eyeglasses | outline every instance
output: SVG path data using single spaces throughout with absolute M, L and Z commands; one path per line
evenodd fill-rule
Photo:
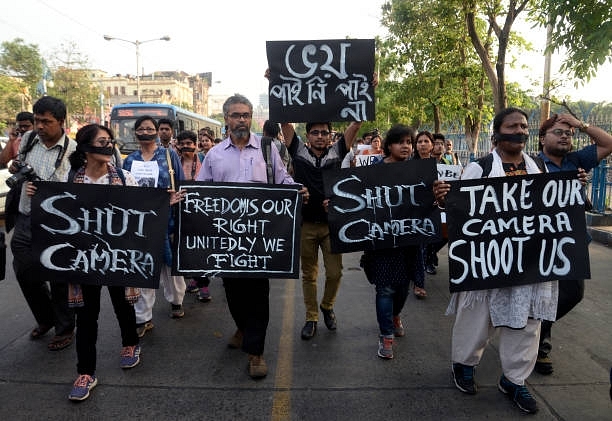
M 134 131 L 139 134 L 146 133 L 155 133 L 157 130 L 154 128 L 139 128 Z
M 106 147 L 110 146 L 114 144 L 114 140 L 110 138 L 97 138 L 99 139 L 95 139 L 93 143 L 98 146 L 105 147 Z
M 328 136 L 331 133 L 328 131 L 324 131 L 326 130 L 321 131 L 317 130 L 312 130 L 308 133 L 311 135 L 316 137 L 320 135 L 324 137 Z
M 554 130 L 550 130 L 549 133 L 551 132 L 557 136 L 562 136 L 563 134 L 568 137 L 573 137 L 574 135 L 574 134 L 571 130 L 555 129 Z
M 245 119 L 246 120 L 251 118 L 251 113 L 231 113 L 233 114 L 229 114 L 229 117 L 236 120 L 243 119 Z

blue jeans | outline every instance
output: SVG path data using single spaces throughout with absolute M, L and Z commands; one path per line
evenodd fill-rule
M 382 335 L 390 336 L 394 334 L 394 330 L 393 317 L 399 315 L 404 305 L 408 295 L 409 287 L 409 283 L 397 285 L 376 286 L 376 310 L 380 333 Z

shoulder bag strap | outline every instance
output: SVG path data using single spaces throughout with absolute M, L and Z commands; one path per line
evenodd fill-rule
M 172 190 L 175 191 L 174 169 L 173 168 L 171 156 L 169 148 L 166 148 L 166 156 L 169 169 L 169 173 L 170 177 L 171 185 Z

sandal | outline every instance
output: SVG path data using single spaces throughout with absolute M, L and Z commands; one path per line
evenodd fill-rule
M 67 347 L 72 344 L 73 340 L 73 332 L 62 335 L 55 335 L 49 343 L 47 348 L 52 351 L 56 351 L 61 350 Z
M 414 295 L 415 295 L 417 299 L 419 299 L 427 297 L 427 294 L 426 290 L 420 287 L 414 287 Z
M 50 330 L 51 330 L 52 326 L 40 325 L 39 325 L 32 330 L 30 334 L 30 339 L 34 340 L 39 339 L 43 336 Z

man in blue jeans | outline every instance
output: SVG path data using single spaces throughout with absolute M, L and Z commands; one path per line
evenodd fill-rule
M 539 156 L 546 165 L 548 172 L 573 171 L 581 169 L 587 172 L 598 165 L 600 161 L 612 152 L 612 135 L 597 127 L 591 126 L 580 121 L 575 117 L 569 114 L 555 115 L 543 122 L 539 131 Z M 559 293 L 556 320 L 560 319 L 578 304 L 582 300 L 584 293 L 584 280 L 559 280 Z M 537 360 L 534 369 L 538 373 L 546 375 L 553 373 L 553 367 L 550 353 L 552 349 L 551 332 L 553 321 L 542 321 Z M 577 151 L 572 151 L 572 141 L 576 128 L 589 136 L 593 143 Z

